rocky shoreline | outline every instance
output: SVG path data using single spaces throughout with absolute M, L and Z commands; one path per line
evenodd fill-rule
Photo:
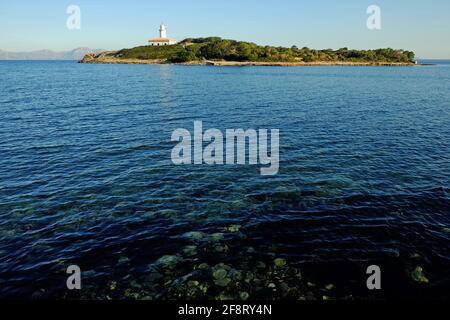
M 368 301 L 377 299 L 381 296 L 369 290 L 352 290 L 341 282 L 334 282 L 328 277 L 324 278 L 310 267 L 305 269 L 282 254 L 275 244 L 263 244 L 259 246 L 252 246 L 247 243 L 248 235 L 243 226 L 234 224 L 217 229 L 217 232 L 209 233 L 198 231 L 191 231 L 181 235 L 182 243 L 179 251 L 168 255 L 164 255 L 149 265 L 145 273 L 137 276 L 129 272 L 134 263 L 129 257 L 122 255 L 118 258 L 113 273 L 89 282 L 81 292 L 69 292 L 65 290 L 61 292 L 61 298 L 77 300 L 174 300 L 181 299 L 189 301 L 255 300 L 326 301 Z M 400 264 L 405 270 L 405 275 L 414 290 L 426 290 L 430 280 L 426 277 L 427 271 L 417 264 L 422 261 L 422 257 L 416 254 L 405 259 L 393 258 L 393 263 Z M 359 267 L 362 272 L 368 267 L 363 264 Z
M 284 66 L 288 67 L 295 66 L 368 66 L 414 66 L 417 64 L 409 63 L 374 62 L 356 62 L 334 61 L 308 62 L 269 62 L 247 61 L 243 62 L 237 61 L 216 61 L 211 60 L 195 61 L 183 63 L 175 63 L 165 60 L 160 59 L 155 60 L 133 59 L 124 59 L 115 57 L 116 52 L 112 51 L 108 51 L 106 52 L 86 54 L 84 58 L 78 63 L 97 64 L 137 64 L 158 65 L 163 64 L 186 65 L 226 66 Z

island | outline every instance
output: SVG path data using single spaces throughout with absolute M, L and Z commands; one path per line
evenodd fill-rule
M 354 66 L 408 66 L 416 64 L 414 52 L 399 49 L 353 50 L 347 48 L 316 50 L 305 47 L 301 49 L 295 46 L 289 47 L 261 46 L 254 43 L 224 39 L 217 37 L 210 37 L 206 38 L 189 38 L 175 44 L 167 45 L 151 45 L 113 51 L 86 54 L 80 63 L 123 64 L 173 64 L 196 65 L 231 66 L 310 66 L 331 65 Z

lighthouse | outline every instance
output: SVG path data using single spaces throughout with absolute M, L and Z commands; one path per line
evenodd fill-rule
M 165 39 L 163 38 L 167 38 L 167 31 L 165 25 L 162 23 L 160 26 L 159 33 L 160 31 L 160 38 Z
M 163 23 L 160 25 L 159 32 L 159 38 L 157 38 L 149 40 L 149 45 L 152 46 L 160 46 L 173 45 L 177 43 L 177 41 L 173 39 L 168 38 L 167 35 L 167 31 L 166 27 Z

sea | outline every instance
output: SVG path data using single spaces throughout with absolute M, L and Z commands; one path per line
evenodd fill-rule
M 80 64 L 74 61 L 0 61 L 0 297 L 10 299 L 173 299 L 196 300 L 236 299 L 348 300 L 449 299 L 450 286 L 450 61 L 434 60 L 421 67 L 225 67 L 166 65 L 104 65 Z M 174 165 L 170 155 L 176 143 L 171 138 L 173 131 L 182 128 L 193 133 L 194 121 L 202 121 L 204 129 L 279 129 L 279 174 L 262 176 L 259 165 Z M 81 272 L 81 290 L 68 290 L 68 266 L 78 266 Z M 379 266 L 381 290 L 368 290 L 369 266 Z

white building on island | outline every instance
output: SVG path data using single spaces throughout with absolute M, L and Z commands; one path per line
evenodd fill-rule
M 161 24 L 159 31 L 160 35 L 160 37 L 159 38 L 151 39 L 149 41 L 149 45 L 152 46 L 160 46 L 173 45 L 177 43 L 177 41 L 173 39 L 168 38 L 167 36 L 167 32 L 166 28 L 164 24 Z

